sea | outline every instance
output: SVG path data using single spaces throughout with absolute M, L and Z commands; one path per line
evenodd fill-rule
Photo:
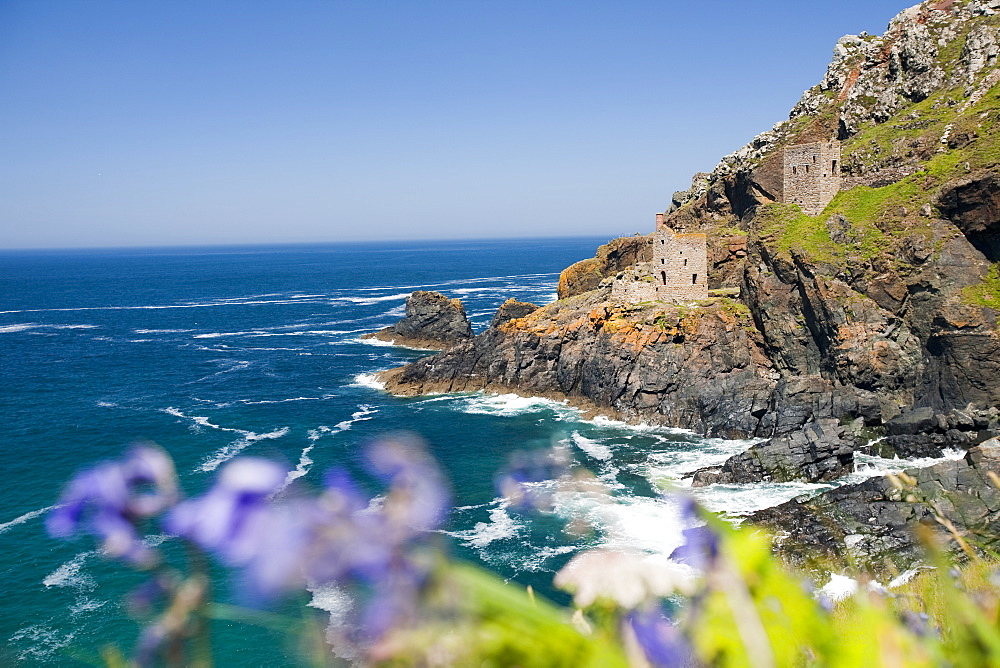
M 288 466 L 290 484 L 303 491 L 320 487 L 324 470 L 336 465 L 360 472 L 365 444 L 382 434 L 404 430 L 420 434 L 449 479 L 454 506 L 440 532 L 453 557 L 482 565 L 509 581 L 565 602 L 566 596 L 552 588 L 552 576 L 578 551 L 600 547 L 636 550 L 665 561 L 682 540 L 678 493 L 693 494 L 703 505 L 737 523 L 748 512 L 906 466 L 934 463 L 860 457 L 856 474 L 831 484 L 717 485 L 691 490 L 682 475 L 746 449 L 753 441 L 706 438 L 688 431 L 584 416 L 563 402 L 526 396 L 468 393 L 404 398 L 388 395 L 372 375 L 430 354 L 361 337 L 403 317 L 405 299 L 414 290 L 433 290 L 461 299 L 477 333 L 485 329 L 500 304 L 510 297 L 542 305 L 554 301 L 560 270 L 591 255 L 606 238 L 553 239 L 402 242 L 326 245 L 1 252 L 0 257 L 0 514 L 0 665 L 92 665 L 109 644 L 129 654 L 140 627 L 123 601 L 143 576 L 103 557 L 90 540 L 55 541 L 44 531 L 44 517 L 75 470 L 121 455 L 131 442 L 152 440 L 171 452 L 187 495 L 203 493 L 220 467 L 239 455 L 271 457 Z M 598 492 L 556 489 L 551 508 L 533 512 L 513 508 L 498 494 L 496 482 L 515 456 L 557 447 L 571 454 L 573 465 L 599 480 Z M 214 624 L 213 641 L 218 665 L 299 666 L 299 651 L 273 630 L 234 621 Z M 214 592 L 221 601 L 234 601 L 238 593 L 222 581 Z M 307 603 L 321 609 L 336 605 L 318 592 Z

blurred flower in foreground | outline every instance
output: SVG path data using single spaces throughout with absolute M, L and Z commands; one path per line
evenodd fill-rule
M 48 515 L 46 523 L 49 534 L 55 537 L 68 537 L 84 529 L 101 540 L 104 552 L 111 556 L 121 558 L 138 565 L 148 565 L 156 561 L 156 553 L 141 540 L 135 524 L 139 521 L 152 516 L 176 502 L 178 493 L 176 475 L 171 458 L 158 447 L 150 445 L 134 446 L 122 461 L 103 463 L 79 473 L 70 482 L 60 499 L 59 506 Z
M 690 577 L 679 568 L 659 561 L 654 557 L 640 553 L 595 549 L 577 555 L 555 576 L 554 585 L 573 593 L 576 607 L 585 608 L 601 600 L 614 603 L 625 609 L 633 609 L 645 602 L 679 592 L 684 593 L 691 589 Z
M 647 610 L 636 611 L 628 615 L 627 622 L 634 637 L 646 660 L 658 668 L 677 668 L 695 664 L 691 647 L 681 631 L 668 619 L 658 605 Z
M 546 510 L 550 508 L 553 502 L 555 482 L 568 473 L 573 460 L 566 447 L 558 447 L 528 452 L 517 452 L 512 455 L 507 470 L 497 481 L 497 486 L 502 496 L 508 499 L 513 507 L 523 509 Z

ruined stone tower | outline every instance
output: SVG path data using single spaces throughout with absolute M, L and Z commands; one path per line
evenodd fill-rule
M 663 214 L 657 214 L 654 241 L 652 269 L 656 287 L 657 298 L 664 301 L 686 301 L 708 298 L 707 275 L 707 238 L 706 234 L 675 232 L 665 224 Z
M 839 140 L 790 146 L 784 149 L 783 190 L 783 202 L 798 204 L 806 215 L 817 215 L 824 210 L 841 188 L 840 168 L 841 164 L 841 149 Z

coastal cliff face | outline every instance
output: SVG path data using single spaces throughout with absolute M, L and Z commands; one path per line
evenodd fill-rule
M 709 235 L 710 287 L 739 287 L 739 299 L 714 298 L 678 307 L 656 302 L 626 307 L 608 303 L 608 279 L 633 263 L 649 260 L 646 237 L 623 238 L 601 247 L 597 257 L 569 267 L 560 278 L 558 301 L 525 316 L 506 320 L 434 357 L 382 374 L 390 391 L 403 394 L 484 389 L 561 397 L 625 418 L 689 428 L 708 435 L 777 437 L 824 419 L 876 428 L 922 407 L 943 416 L 954 410 L 980 410 L 1000 404 L 1000 274 L 1000 68 L 1000 1 L 925 2 L 896 16 L 884 36 L 849 36 L 840 40 L 823 82 L 806 92 L 787 120 L 724 159 L 711 174 L 697 174 L 690 190 L 674 194 L 666 224 Z M 807 216 L 795 205 L 782 203 L 782 149 L 790 145 L 834 138 L 842 140 L 844 188 L 819 216 Z

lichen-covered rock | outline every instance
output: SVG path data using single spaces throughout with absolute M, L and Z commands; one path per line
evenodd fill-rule
M 511 320 L 524 317 L 535 311 L 539 308 L 536 304 L 524 302 L 511 298 L 504 302 L 498 309 L 491 322 L 490 327 L 495 328 Z
M 406 299 L 405 317 L 395 324 L 377 332 L 365 335 L 364 338 L 374 338 L 395 343 L 404 346 L 429 349 L 444 349 L 472 337 L 473 332 L 460 299 L 450 299 L 440 293 L 425 291 L 415 291 Z
M 846 427 L 831 419 L 823 419 L 805 425 L 802 429 L 753 446 L 744 452 L 729 458 L 721 467 L 701 470 L 693 475 L 692 485 L 696 487 L 719 483 L 789 482 L 793 481 L 816 482 L 834 480 L 853 472 L 855 440 Z
M 598 248 L 595 257 L 582 260 L 565 269 L 560 275 L 557 291 L 558 299 L 564 299 L 596 289 L 604 278 L 613 277 L 625 269 L 639 262 L 648 262 L 652 260 L 652 235 L 624 237 L 614 239 Z

